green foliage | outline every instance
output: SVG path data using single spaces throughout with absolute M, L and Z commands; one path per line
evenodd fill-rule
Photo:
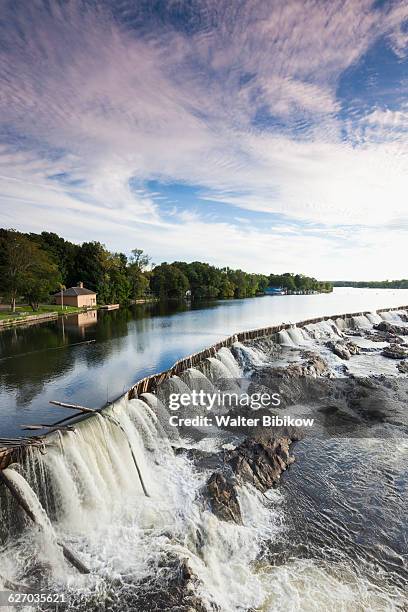
M 84 285 L 98 294 L 97 300 L 99 304 L 115 303 L 126 304 L 153 294 L 160 299 L 183 299 L 189 290 L 192 299 L 213 299 L 244 298 L 262 294 L 269 285 L 286 288 L 289 292 L 332 291 L 332 285 L 327 282 L 320 282 L 313 278 L 298 274 L 269 275 L 251 274 L 239 269 L 219 268 L 204 262 L 185 262 L 163 263 L 150 269 L 151 258 L 140 249 L 133 249 L 129 257 L 122 253 L 111 253 L 101 242 L 89 241 L 77 246 L 53 233 L 27 234 L 0 229 L 0 290 L 14 304 L 17 298 L 24 297 L 36 309 L 41 301 L 49 302 L 49 294 L 59 290 L 61 282 L 66 288 L 83 281 Z
M 401 289 L 408 288 L 408 279 L 400 279 L 402 280 L 370 281 L 334 281 L 330 284 L 335 287 L 345 287 L 368 288 L 380 288 Z
M 30 233 L 28 236 L 32 241 L 36 242 L 41 249 L 47 252 L 56 263 L 58 267 L 61 277 L 61 281 L 66 287 L 75 285 L 78 279 L 74 266 L 77 253 L 80 248 L 80 246 L 67 241 L 61 237 L 54 233 L 46 232 L 39 234 Z
M 268 283 L 267 276 L 246 273 L 241 270 L 232 270 L 228 268 L 217 268 L 207 263 L 197 262 L 188 263 L 182 262 L 175 262 L 171 265 L 178 267 L 185 275 L 188 279 L 192 296 L 195 299 L 205 299 L 243 297 L 250 297 L 263 292 Z
M 161 299 L 182 299 L 186 294 L 189 288 L 189 281 L 186 275 L 175 265 L 163 263 L 154 268 L 151 274 L 150 281 L 150 286 L 154 294 Z
M 58 267 L 49 255 L 25 235 L 13 230 L 0 230 L 0 290 L 9 298 L 12 310 L 15 311 L 16 302 L 19 297 L 24 296 L 35 311 L 38 307 L 39 301 L 48 297 L 49 293 L 57 288 L 60 278 Z
M 149 275 L 145 272 L 151 260 L 149 256 L 140 249 L 132 249 L 128 264 L 127 272 L 130 285 L 130 294 L 132 299 L 136 300 L 144 297 L 149 292 Z
M 326 281 L 318 281 L 314 278 L 299 274 L 285 273 L 281 275 L 270 274 L 269 279 L 269 285 L 275 287 L 281 287 L 285 289 L 289 292 L 300 292 L 304 293 L 313 292 L 331 292 L 333 288 L 331 283 Z

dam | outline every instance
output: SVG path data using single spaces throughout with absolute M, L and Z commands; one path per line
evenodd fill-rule
M 211 346 L 176 362 L 171 368 L 138 381 L 122 396 L 99 411 L 72 406 L 63 422 L 51 423 L 44 432 L 25 440 L 10 439 L 1 441 L 0 532 L 1 587 L 39 588 L 66 593 L 72 610 L 97 610 L 106 605 L 119 610 L 166 609 L 164 603 L 170 596 L 179 610 L 247 610 L 257 606 L 270 611 L 282 600 L 282 591 L 292 589 L 295 599 L 301 576 L 306 576 L 309 586 L 305 604 L 319 596 L 324 606 L 342 596 L 359 605 L 368 603 L 374 609 L 390 609 L 405 601 L 406 553 L 401 547 L 400 530 L 394 515 L 402 516 L 406 501 L 406 425 L 393 418 L 378 425 L 397 435 L 397 443 L 383 438 L 374 449 L 367 436 L 340 444 L 333 438 L 324 441 L 328 460 L 316 457 L 322 447 L 313 436 L 294 443 L 295 464 L 284 478 L 282 486 L 262 494 L 251 485 L 238 486 L 236 493 L 243 524 L 222 521 L 213 510 L 203 491 L 216 462 L 241 443 L 242 434 L 220 428 L 176 428 L 169 425 L 168 397 L 172 393 L 241 389 L 274 367 L 291 368 L 302 363 L 302 376 L 330 381 L 383 375 L 404 381 L 394 361 L 382 356 L 383 345 L 373 327 L 384 321 L 403 330 L 408 321 L 407 306 L 392 309 L 314 318 L 296 325 L 284 324 L 234 334 Z M 298 520 L 308 496 L 305 481 L 314 492 L 313 479 L 323 479 L 320 489 L 333 496 L 333 483 L 340 491 L 345 485 L 341 475 L 334 477 L 329 468 L 334 461 L 347 466 L 354 457 L 354 480 L 363 488 L 354 499 L 334 504 L 336 514 L 330 519 L 323 513 L 327 499 L 313 499 L 318 519 L 311 519 L 312 540 Z M 363 525 L 362 497 L 373 500 L 379 494 L 377 482 L 366 478 L 368 461 L 392 502 L 376 520 L 389 526 L 381 531 L 382 551 L 375 560 L 369 552 L 373 536 L 369 527 Z M 363 348 L 346 362 L 329 350 L 330 342 L 352 342 Z M 354 504 L 353 524 L 348 528 L 343 522 L 347 504 Z M 310 353 L 322 355 L 325 370 L 318 371 L 319 363 L 310 361 Z M 290 543 L 286 538 L 294 528 L 297 536 Z M 334 566 L 327 563 L 336 554 L 339 560 Z M 382 474 L 377 471 L 379 462 L 385 467 Z M 386 461 L 393 452 L 394 464 Z

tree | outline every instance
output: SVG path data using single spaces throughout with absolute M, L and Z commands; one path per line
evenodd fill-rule
M 151 288 L 154 294 L 161 299 L 180 299 L 184 297 L 189 287 L 189 282 L 186 276 L 177 266 L 165 263 L 155 267 L 152 272 L 150 282 Z
M 77 251 L 74 266 L 77 277 L 72 284 L 76 284 L 79 281 L 83 281 L 86 286 L 99 294 L 98 300 L 103 303 L 106 290 L 106 286 L 109 281 L 106 277 L 108 265 L 108 261 L 110 254 L 104 245 L 96 241 L 84 242 Z
M 33 309 L 37 310 L 40 300 L 48 298 L 50 292 L 56 289 L 60 278 L 58 267 L 48 254 L 39 248 L 37 244 L 24 235 L 14 230 L 2 231 L 0 238 L 0 287 L 9 298 L 12 311 L 15 312 L 17 299 L 21 296 L 26 297 Z
M 128 262 L 127 272 L 130 284 L 130 296 L 135 300 L 145 296 L 149 289 L 149 277 L 146 270 L 151 262 L 151 258 L 140 249 L 133 249 L 129 258 L 129 264 Z
M 129 259 L 129 265 L 134 266 L 142 272 L 146 270 L 151 262 L 151 257 L 146 254 L 142 249 L 134 249 L 131 251 L 131 255 Z
M 74 267 L 76 256 L 80 246 L 66 240 L 54 233 L 45 231 L 40 234 L 29 233 L 29 238 L 37 243 L 41 249 L 47 252 L 57 264 L 61 275 L 62 282 L 67 286 L 72 286 L 78 281 L 77 274 Z

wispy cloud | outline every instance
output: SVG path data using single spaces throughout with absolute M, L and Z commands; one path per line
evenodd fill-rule
M 0 223 L 32 230 L 52 229 L 77 240 L 96 238 L 124 251 L 137 244 L 150 251 L 155 259 L 198 258 L 260 270 L 300 269 L 320 275 L 345 277 L 354 274 L 355 239 L 365 226 L 376 241 L 381 227 L 405 216 L 408 186 L 406 108 L 387 108 L 383 103 L 361 113 L 346 107 L 339 93 L 339 83 L 380 40 L 393 50 L 395 62 L 405 62 L 407 9 L 404 2 L 375 3 L 371 0 L 266 2 L 262 0 L 168 2 L 159 14 L 139 1 L 85 3 L 73 0 L 65 3 L 3 2 L 4 18 L 0 27 L 0 208 Z M 322 227 L 320 236 L 299 228 L 296 235 L 278 235 L 272 224 L 260 230 L 232 218 L 228 223 L 179 212 L 173 222 L 163 216 L 158 197 L 133 186 L 152 179 L 200 186 L 211 191 L 211 201 L 245 210 L 284 214 L 299 223 L 318 222 Z M 380 265 L 374 250 L 366 249 L 360 264 L 367 274 Z M 350 234 L 343 240 L 351 261 L 339 256 L 339 246 L 332 236 L 340 226 Z M 384 240 L 400 245 L 394 230 L 388 228 Z M 210 253 L 207 238 L 212 236 Z

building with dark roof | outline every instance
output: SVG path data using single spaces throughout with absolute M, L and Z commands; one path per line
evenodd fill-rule
M 96 292 L 84 288 L 83 283 L 80 281 L 76 287 L 71 287 L 61 292 L 59 292 L 54 295 L 55 303 L 58 305 L 81 307 L 96 307 Z

